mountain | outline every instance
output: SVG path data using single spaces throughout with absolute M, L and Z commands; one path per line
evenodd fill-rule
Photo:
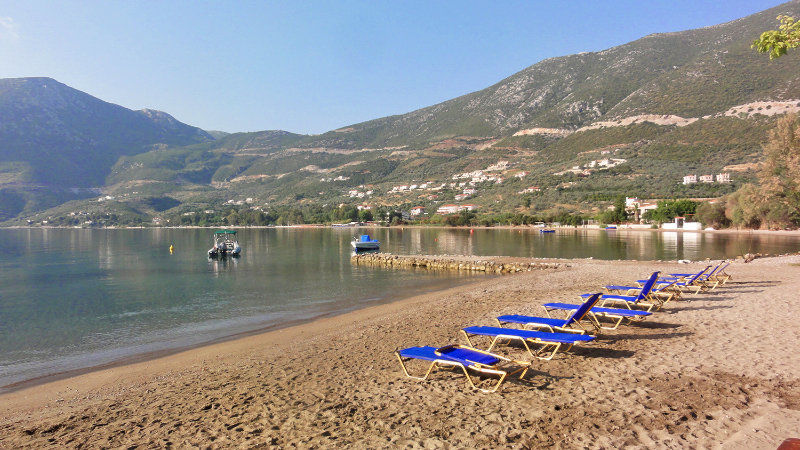
M 776 16 L 780 14 L 800 16 L 800 2 L 792 1 L 738 20 L 706 28 L 670 33 L 653 34 L 632 42 L 599 52 L 590 52 L 547 59 L 531 66 L 485 89 L 412 112 L 352 125 L 311 139 L 308 145 L 345 148 L 394 146 L 435 141 L 457 136 L 504 136 L 522 129 L 538 127 L 576 129 L 599 120 L 613 120 L 637 114 L 668 114 L 695 117 L 718 113 L 736 105 L 766 99 L 776 100 L 798 98 L 800 87 L 797 68 L 800 58 L 797 51 L 775 61 L 768 61 L 751 49 L 750 44 L 762 31 L 776 27 Z
M 212 136 L 198 128 L 183 124 L 164 112 L 149 110 L 134 111 L 99 99 L 49 78 L 19 78 L 15 79 L 0 79 L 0 178 L 0 184 L 12 183 L 81 188 L 101 186 L 114 163 L 123 155 L 132 155 L 151 150 L 157 146 L 179 146 L 213 140 Z
M 113 152 L 105 161 L 103 194 L 114 202 L 93 202 L 91 210 L 104 211 L 114 207 L 138 214 L 143 221 L 150 215 L 181 214 L 249 200 L 260 205 L 316 206 L 363 203 L 409 208 L 419 204 L 435 211 L 437 205 L 466 197 L 484 212 L 533 212 L 551 209 L 598 211 L 617 194 L 654 198 L 719 196 L 752 179 L 767 133 L 779 114 L 800 110 L 800 52 L 792 52 L 774 62 L 750 49 L 750 43 L 764 30 L 775 27 L 777 14 L 800 16 L 800 0 L 796 0 L 741 19 L 701 29 L 655 34 L 607 50 L 552 58 L 537 63 L 485 89 L 415 111 L 342 127 L 319 135 L 301 135 L 278 130 L 223 135 L 216 140 L 200 139 L 188 145 L 166 142 L 150 151 Z M 681 185 L 684 174 L 713 174 L 730 171 L 732 184 Z M 68 214 L 78 208 L 90 209 L 87 202 L 69 203 L 35 217 Z M 135 112 L 165 130 L 171 122 L 153 113 Z M 18 174 L 24 162 L 14 162 Z M 466 176 L 481 170 L 482 176 Z

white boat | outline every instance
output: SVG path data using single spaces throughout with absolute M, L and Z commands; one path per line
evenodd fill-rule
M 377 240 L 371 239 L 369 235 L 360 235 L 362 236 L 355 237 L 351 243 L 355 251 L 359 251 L 378 250 L 380 246 L 380 242 Z
M 214 244 L 208 252 L 208 258 L 224 258 L 228 256 L 237 257 L 241 254 L 241 247 L 236 238 L 236 231 L 232 230 L 220 230 L 214 232 Z

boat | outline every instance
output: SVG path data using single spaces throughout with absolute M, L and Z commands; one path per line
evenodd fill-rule
M 380 241 L 373 239 L 368 235 L 365 234 L 354 238 L 351 243 L 355 251 L 357 252 L 361 251 L 378 250 L 380 246 Z
M 208 258 L 224 258 L 228 256 L 237 257 L 241 254 L 241 247 L 236 238 L 236 231 L 232 230 L 219 230 L 214 232 L 213 237 L 213 244 L 212 248 L 208 250 Z
M 617 227 L 613 225 L 610 225 L 605 227 L 605 230 L 616 230 L 617 228 Z
M 555 233 L 555 230 L 551 229 L 542 229 L 538 231 L 541 233 Z

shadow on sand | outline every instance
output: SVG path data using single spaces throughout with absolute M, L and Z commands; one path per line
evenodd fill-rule
M 623 340 L 645 340 L 668 339 L 690 336 L 696 334 L 693 332 L 672 332 L 670 333 L 635 334 L 629 333 L 625 334 L 619 333 L 621 334 L 607 335 L 603 341 L 612 342 Z
M 733 306 L 725 305 L 718 305 L 714 306 L 689 306 L 676 308 L 672 308 L 664 312 L 670 314 L 674 314 L 683 311 L 709 310 L 724 309 L 733 308 Z

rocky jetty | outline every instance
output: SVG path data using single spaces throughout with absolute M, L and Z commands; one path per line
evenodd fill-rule
M 385 267 L 404 269 L 416 269 L 462 271 L 468 271 L 501 274 L 508 274 L 535 270 L 556 269 L 567 267 L 567 264 L 555 262 L 533 261 L 521 258 L 457 256 L 447 255 L 396 255 L 388 253 L 366 253 L 364 254 L 356 254 L 351 257 L 351 263 L 355 265 Z

